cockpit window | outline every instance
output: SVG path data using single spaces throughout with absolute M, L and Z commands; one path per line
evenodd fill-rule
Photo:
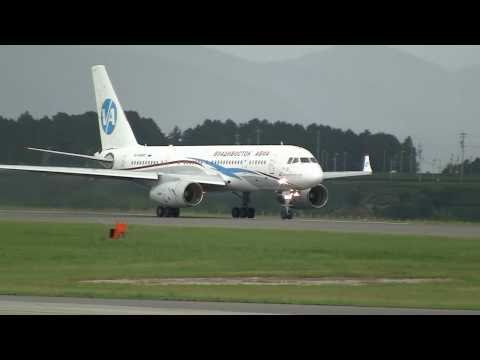
M 299 160 L 298 158 L 294 158 L 292 162 L 292 163 L 296 163 L 300 161 Z
M 288 162 L 287 163 L 287 164 L 291 164 L 293 160 L 293 158 L 289 158 Z
M 318 162 L 316 158 L 310 158 L 311 162 L 315 163 L 319 163 Z
M 300 159 L 302 163 L 308 163 L 311 161 L 307 158 L 302 158 Z

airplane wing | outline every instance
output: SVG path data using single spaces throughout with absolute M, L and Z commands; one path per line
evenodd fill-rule
M 156 172 L 125 170 L 101 169 L 86 168 L 64 167 L 34 166 L 12 165 L 0 165 L 0 170 L 22 171 L 35 172 L 58 174 L 105 178 L 132 180 L 173 181 L 178 180 L 182 180 L 211 185 L 225 186 L 225 182 L 219 176 L 204 174 L 193 175 L 185 174 L 165 174 L 160 172 Z
M 337 178 L 343 178 L 361 176 L 367 176 L 372 174 L 372 170 L 370 164 L 369 157 L 368 155 L 364 157 L 364 161 L 363 170 L 361 171 L 354 171 L 332 172 L 324 172 L 323 175 L 323 179 L 325 180 Z

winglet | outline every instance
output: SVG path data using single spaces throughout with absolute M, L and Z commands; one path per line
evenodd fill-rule
M 370 164 L 369 155 L 366 155 L 364 158 L 363 172 L 365 172 L 372 173 L 372 169 Z

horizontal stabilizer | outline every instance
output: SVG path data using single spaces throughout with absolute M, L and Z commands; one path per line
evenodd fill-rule
M 103 158 L 95 156 L 71 153 L 56 151 L 44 149 L 32 148 L 26 148 L 29 150 L 50 153 L 60 155 L 75 157 L 82 158 L 99 161 L 106 162 L 113 162 L 113 160 L 111 159 Z

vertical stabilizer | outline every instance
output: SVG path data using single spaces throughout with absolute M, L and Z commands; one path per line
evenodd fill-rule
M 102 150 L 114 149 L 138 145 L 135 136 L 125 115 L 122 107 L 116 95 L 104 65 L 92 66 L 92 73 L 96 99 L 100 136 L 101 138 Z
M 370 163 L 369 155 L 368 155 L 364 156 L 363 172 L 365 172 L 372 173 L 372 169 Z

